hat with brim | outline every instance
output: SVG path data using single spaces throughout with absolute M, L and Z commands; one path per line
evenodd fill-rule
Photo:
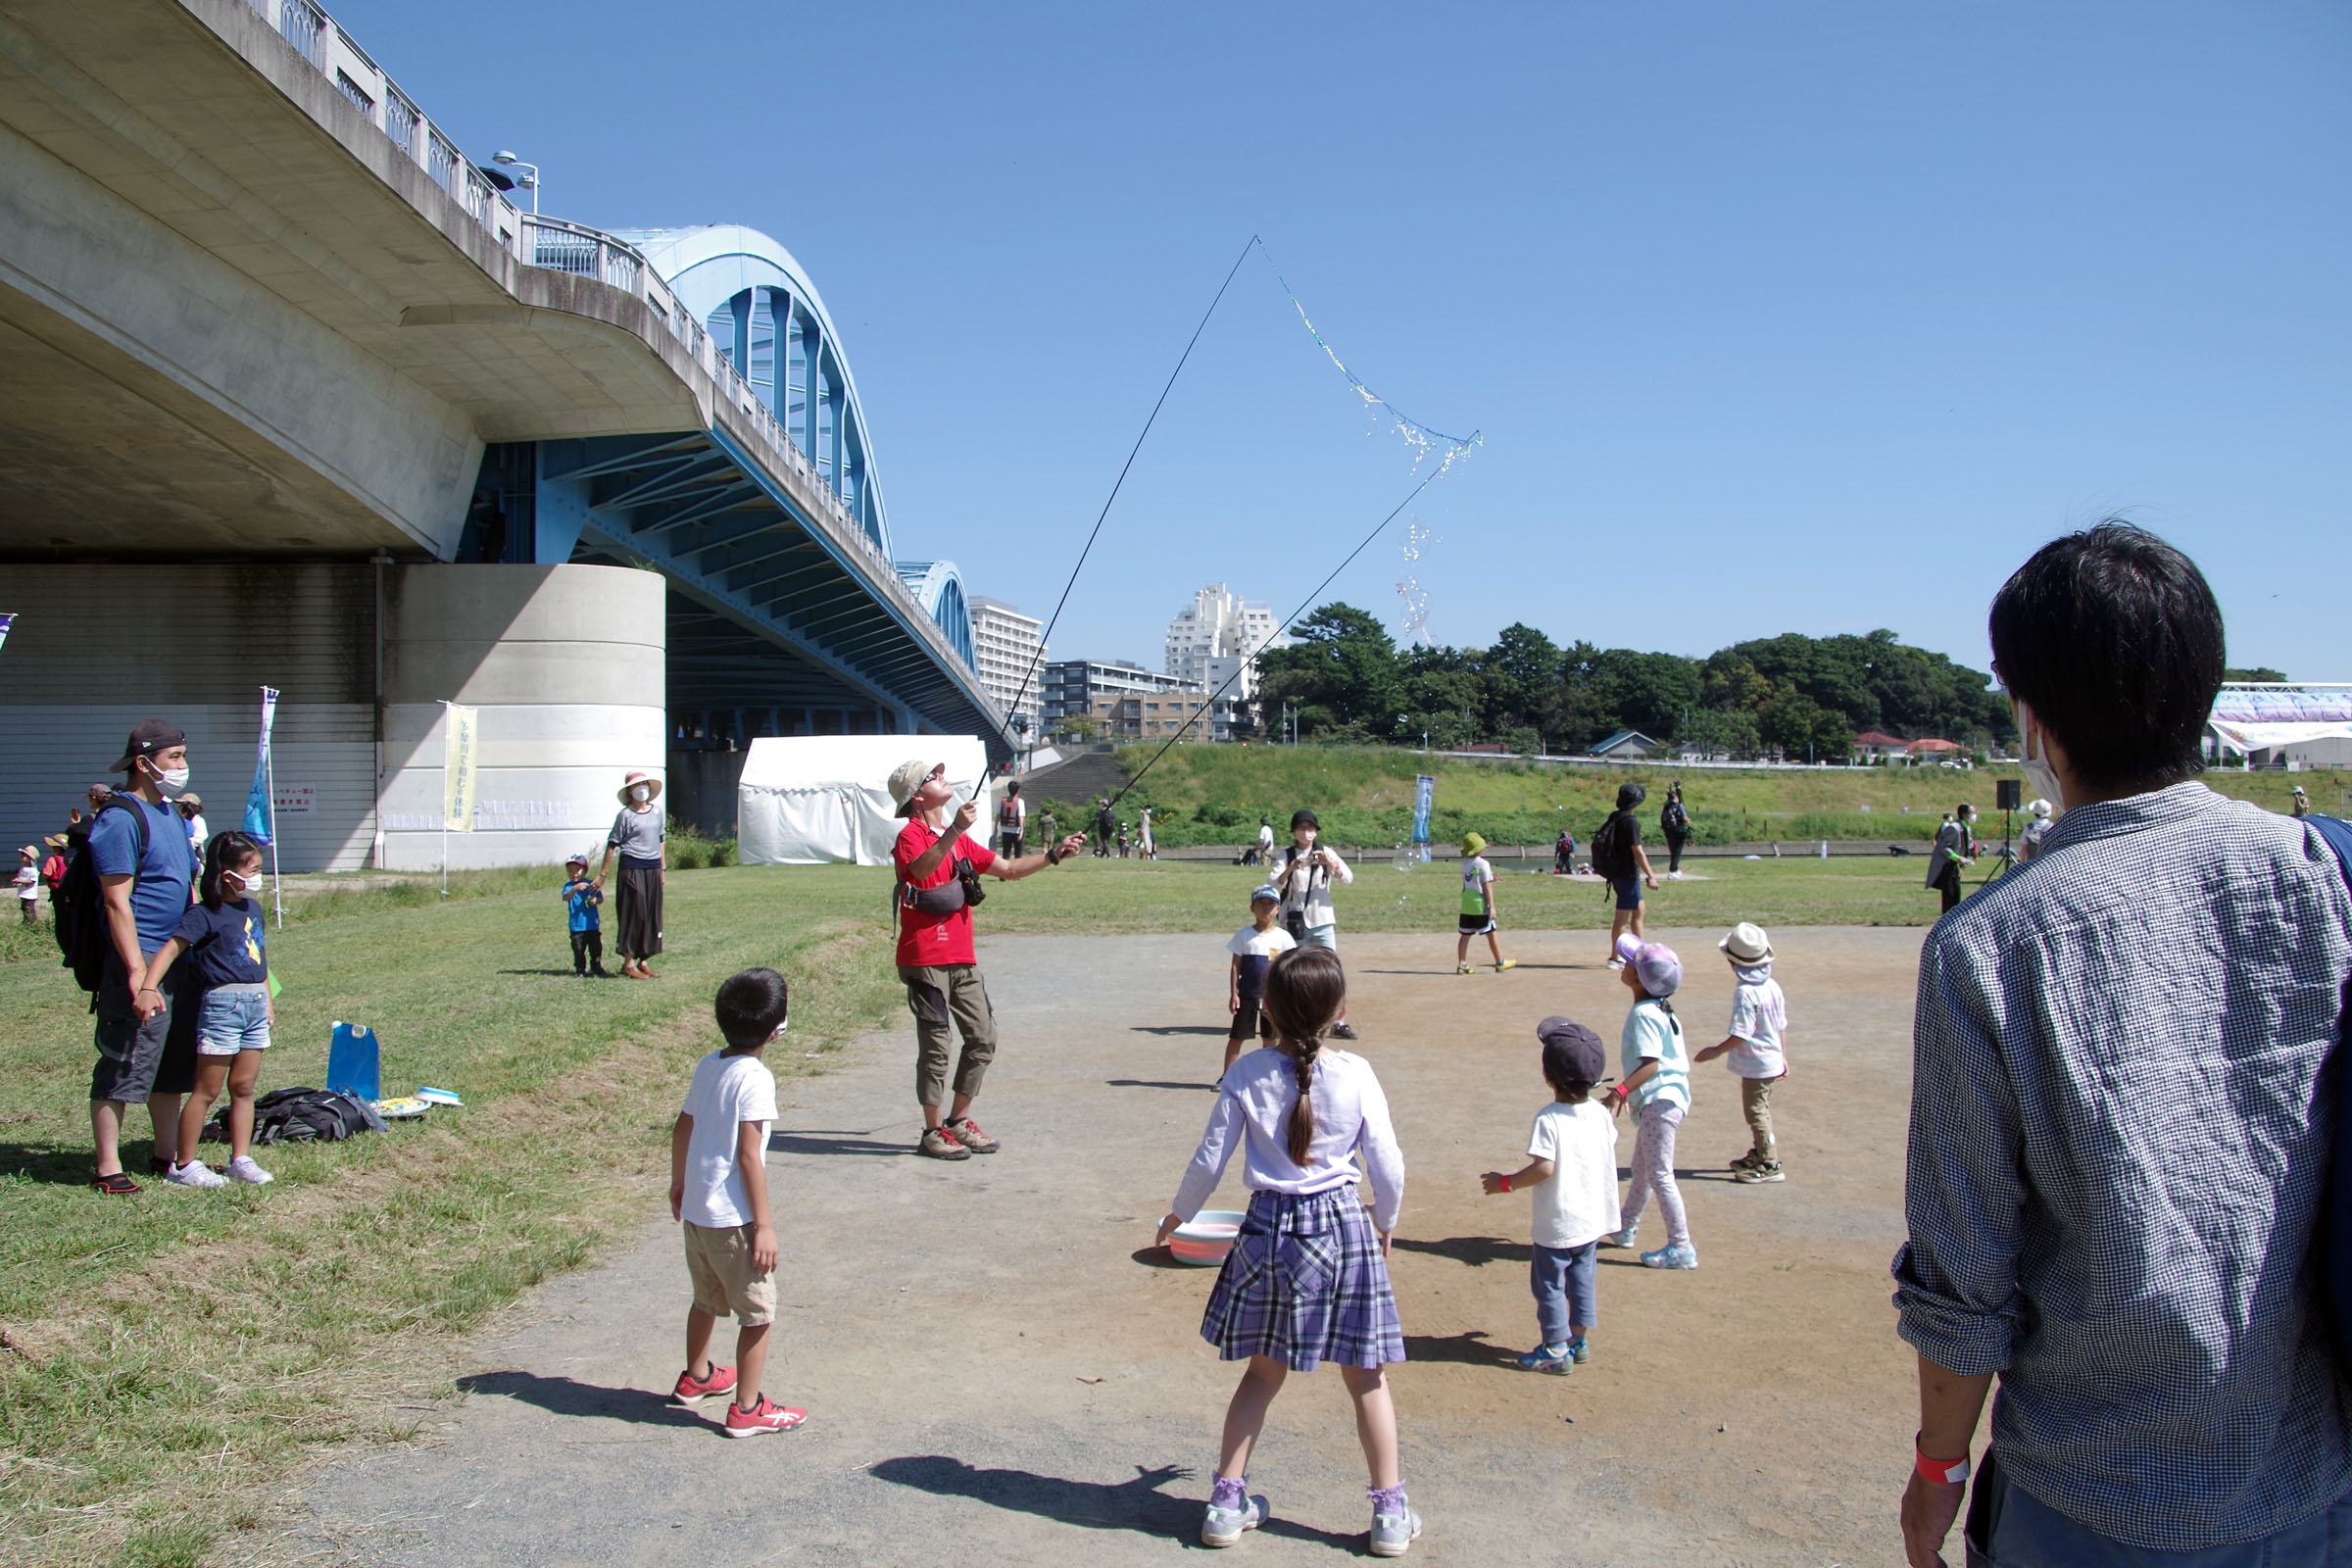
M 1734 927 L 1718 945 L 1719 950 L 1740 964 L 1754 964 L 1770 959 L 1774 955 L 1767 934 L 1759 927 L 1749 922 L 1740 922 Z
M 1283 897 L 1281 890 L 1271 884 L 1257 886 L 1250 894 L 1250 903 L 1269 902 L 1279 904 Z
M 1460 847 L 1462 856 L 1466 858 L 1474 858 L 1480 855 L 1487 846 L 1487 842 L 1481 834 L 1474 831 L 1465 835 L 1461 841 Z
M 1684 974 L 1679 955 L 1665 945 L 1642 940 L 1629 933 L 1620 935 L 1616 945 L 1616 953 L 1636 974 L 1645 992 L 1655 998 L 1669 997 L 1679 990 Z
M 631 771 L 626 777 L 623 784 L 617 792 L 617 798 L 622 805 L 631 805 L 630 792 L 636 785 L 643 784 L 649 787 L 649 801 L 658 800 L 662 792 L 662 782 L 642 771 Z
M 947 766 L 944 762 L 909 760 L 899 764 L 889 776 L 888 789 L 896 807 L 895 816 L 906 817 L 911 816 L 913 797 L 932 774 Z
M 109 769 L 116 773 L 129 773 L 137 760 L 185 743 L 184 732 L 169 722 L 157 718 L 140 722 L 129 734 L 124 755 Z
M 1537 1027 L 1538 1038 L 1543 1047 L 1547 1079 L 1552 1076 L 1589 1084 L 1599 1082 L 1606 1073 L 1605 1053 L 1601 1041 L 1590 1028 L 1563 1016 L 1554 1015 L 1544 1019 Z
M 589 862 L 588 857 L 582 854 L 574 854 L 567 858 L 564 863 L 566 867 L 577 865 L 585 868 Z
M 68 843 L 67 836 L 61 833 L 47 836 L 42 840 L 43 844 L 52 849 L 63 849 Z
M 200 809 L 203 804 L 200 796 L 193 792 L 182 791 L 175 799 L 175 804 L 184 808 Z

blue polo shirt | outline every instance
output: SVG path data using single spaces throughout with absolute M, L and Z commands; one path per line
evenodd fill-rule
M 127 807 L 111 806 L 98 813 L 91 831 L 88 852 L 93 858 L 93 868 L 100 877 L 128 874 L 137 876 L 128 898 L 142 953 L 154 953 L 172 937 L 189 906 L 196 866 L 184 823 L 171 805 L 152 807 L 135 794 L 117 795 Z M 144 858 L 138 859 L 137 828 L 128 814 L 135 809 L 146 818 L 147 840 Z

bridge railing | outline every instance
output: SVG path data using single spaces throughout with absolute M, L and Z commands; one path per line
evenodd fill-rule
M 426 172 L 508 253 L 523 264 L 589 277 L 641 298 L 714 381 L 723 397 L 763 432 L 772 450 L 764 455 L 773 466 L 797 476 L 834 523 L 887 568 L 889 559 L 782 422 L 636 247 L 586 225 L 520 211 L 487 180 L 468 158 L 314 0 L 246 0 L 298 53 L 382 132 L 401 155 Z

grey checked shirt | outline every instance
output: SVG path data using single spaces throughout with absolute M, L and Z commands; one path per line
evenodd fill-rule
M 2029 1494 L 2105 1536 L 2147 1550 L 2189 1550 L 2258 1539 L 2316 1512 L 2352 1489 L 2352 1415 L 2316 1310 L 2312 1245 L 2335 1129 L 2319 1088 L 2352 969 L 2352 896 L 2329 847 L 2304 825 L 2191 784 L 2067 811 L 2034 858 L 1946 914 L 1927 940 L 1920 968 L 1905 1208 L 1910 1241 L 1894 1259 L 1900 1335 L 1930 1360 L 1965 1376 L 1999 1372 L 1991 1438 L 2005 1473 Z

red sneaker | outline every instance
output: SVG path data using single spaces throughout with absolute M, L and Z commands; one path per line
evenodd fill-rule
M 733 1394 L 737 1386 L 736 1367 L 712 1363 L 706 1378 L 697 1379 L 689 1372 L 681 1372 L 673 1391 L 673 1402 L 690 1405 L 710 1397 Z
M 741 1438 L 765 1433 L 790 1431 L 807 1420 L 807 1411 L 776 1405 L 762 1395 L 756 1406 L 748 1410 L 731 1401 L 725 1417 L 724 1432 L 728 1438 Z

